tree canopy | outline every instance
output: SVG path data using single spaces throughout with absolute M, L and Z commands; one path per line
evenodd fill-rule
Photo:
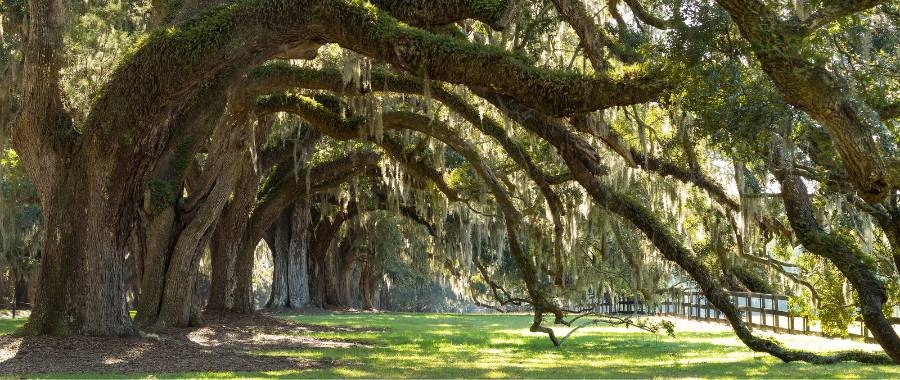
M 888 1 L 650 0 L 365 0 L 106 1 L 2 0 L 0 4 L 0 203 L 0 286 L 39 267 L 28 334 L 132 336 L 142 330 L 200 324 L 203 309 L 251 313 L 258 307 L 388 306 L 424 310 L 472 303 L 500 310 L 515 308 L 533 313 L 532 331 L 544 332 L 558 346 L 551 324 L 568 324 L 592 311 L 581 308 L 618 295 L 636 296 L 651 305 L 688 288 L 702 291 L 748 347 L 786 361 L 900 363 L 900 337 L 890 321 L 900 302 L 900 30 L 900 4 Z M 820 320 L 826 334 L 845 335 L 849 324 L 860 317 L 885 353 L 840 352 L 829 356 L 788 348 L 751 331 L 729 291 L 788 294 L 793 312 Z M 271 252 L 272 282 L 263 285 L 254 268 L 261 241 Z M 668 326 L 641 325 L 652 332 Z

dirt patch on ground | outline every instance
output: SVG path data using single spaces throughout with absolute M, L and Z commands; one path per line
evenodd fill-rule
M 204 317 L 205 326 L 197 328 L 174 328 L 161 331 L 146 337 L 134 338 L 72 337 L 24 337 L 0 336 L 0 374 L 59 373 L 158 373 L 222 371 L 269 371 L 294 370 L 337 365 L 333 362 L 247 353 L 253 351 L 296 350 L 315 348 L 353 347 L 362 343 L 311 338 L 305 333 L 335 331 L 326 327 L 299 324 L 265 315 L 240 316 L 213 314 Z

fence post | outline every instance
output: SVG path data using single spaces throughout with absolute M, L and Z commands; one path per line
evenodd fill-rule
M 703 298 L 705 313 L 705 319 L 708 320 L 710 319 L 710 306 L 708 298 L 704 296 Z
M 752 310 L 751 311 L 752 301 L 752 297 L 748 294 L 750 293 L 743 293 L 744 299 L 744 303 L 745 303 L 744 307 L 747 317 L 748 325 L 752 325 L 753 321 Z
M 776 300 L 776 296 L 773 294 L 771 297 L 772 301 L 772 305 L 773 315 L 775 329 L 776 333 L 780 328 L 780 323 L 779 318 L 780 320 L 779 311 L 779 302 L 780 301 Z
M 705 298 L 703 298 L 699 293 L 697 297 L 698 309 L 698 315 L 699 313 L 698 319 L 705 321 L 708 320 L 708 310 Z
M 699 296 L 697 292 L 693 292 L 692 295 L 692 303 L 694 312 L 696 315 L 696 319 L 699 320 L 701 319 L 701 311 L 700 306 Z
M 762 294 L 758 295 L 760 304 L 760 311 L 762 322 L 763 328 L 767 328 L 769 324 L 767 316 L 766 303 L 765 299 Z
M 693 319 L 693 309 L 691 305 L 693 302 L 692 293 L 682 294 L 682 313 L 689 319 Z
M 688 315 L 689 319 L 695 319 L 694 296 L 693 292 L 689 292 L 687 296 L 688 301 L 686 305 L 687 306 L 686 311 Z

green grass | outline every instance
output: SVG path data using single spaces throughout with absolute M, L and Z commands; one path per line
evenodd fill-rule
M 0 318 L 0 334 L 7 334 L 13 332 L 22 326 L 26 322 L 27 318 L 17 318 L 13 319 L 9 318 Z
M 377 329 L 364 332 L 339 332 L 317 333 L 319 338 L 366 341 L 371 347 L 317 349 L 258 353 L 270 355 L 287 355 L 315 359 L 336 359 L 340 365 L 335 367 L 293 372 L 165 374 L 157 377 L 230 377 L 234 376 L 323 378 L 346 377 L 381 378 L 446 378 L 459 377 L 482 378 L 524 377 L 537 378 L 734 377 L 817 378 L 828 377 L 851 378 L 900 378 L 900 366 L 869 366 L 852 363 L 818 366 L 802 363 L 783 363 L 764 354 L 750 352 L 729 332 L 682 332 L 671 338 L 612 327 L 599 327 L 581 330 L 561 349 L 553 348 L 545 335 L 527 333 L 530 316 L 424 314 L 386 313 L 382 314 L 331 314 L 291 316 L 286 318 L 309 324 Z M 0 321 L 0 330 L 9 331 L 22 322 Z

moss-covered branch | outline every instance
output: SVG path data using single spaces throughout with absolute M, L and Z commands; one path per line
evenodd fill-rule
M 450 36 L 435 34 L 402 24 L 388 14 L 375 8 L 362 9 L 348 4 L 336 4 L 318 15 L 324 19 L 339 26 L 323 33 L 323 38 L 367 56 L 387 62 L 416 75 L 452 83 L 486 87 L 513 97 L 534 108 L 553 115 L 563 115 L 655 100 L 668 88 L 668 83 L 658 70 L 648 67 L 616 75 L 602 74 L 591 76 L 536 67 L 525 59 L 496 47 L 473 44 Z
M 399 75 L 384 71 L 374 71 L 372 75 L 372 87 L 374 91 L 387 90 L 393 92 L 413 94 L 422 94 L 427 86 L 432 97 L 445 105 L 486 135 L 497 141 L 511 159 L 528 174 L 538 187 L 547 202 L 554 224 L 554 253 L 557 261 L 556 280 L 558 285 L 562 285 L 562 236 L 563 232 L 562 217 L 564 211 L 561 200 L 552 187 L 548 175 L 535 164 L 533 158 L 520 146 L 512 140 L 498 121 L 489 116 L 484 115 L 462 97 L 453 92 L 444 84 L 437 82 L 426 83 L 416 78 Z M 307 68 L 276 61 L 268 63 L 250 72 L 247 83 L 248 94 L 265 93 L 269 91 L 294 88 L 326 90 L 338 93 L 354 93 L 359 90 L 343 83 L 340 73 L 336 70 Z
M 893 189 L 900 187 L 899 179 L 890 174 L 888 164 L 890 160 L 882 146 L 875 141 L 876 131 L 884 128 L 876 112 L 860 100 L 844 79 L 808 57 L 804 56 L 804 35 L 796 31 L 795 25 L 781 20 L 766 4 L 758 0 L 717 0 L 719 4 L 728 12 L 740 31 L 743 38 L 748 41 L 756 57 L 765 71 L 788 103 L 801 109 L 827 129 L 829 135 L 841 157 L 854 186 L 862 198 L 871 203 L 882 201 Z M 837 2 L 844 5 L 870 2 Z
M 379 0 L 371 1 L 379 8 L 390 13 L 395 17 L 417 27 L 440 26 L 450 24 L 465 19 L 472 19 L 479 20 L 497 30 L 503 30 L 513 14 L 516 1 L 510 0 Z
M 307 171 L 302 170 L 294 174 L 291 170 L 281 170 L 281 174 L 269 180 L 274 182 L 265 186 L 253 210 L 248 230 L 251 237 L 258 241 L 262 238 L 265 232 L 278 215 L 299 197 L 304 195 L 306 188 L 307 180 L 309 180 L 309 190 L 312 194 L 344 182 L 350 177 L 359 173 L 376 167 L 381 160 L 381 156 L 371 151 L 358 151 L 343 157 L 314 166 Z
M 803 35 L 807 35 L 828 24 L 851 15 L 874 7 L 888 2 L 885 0 L 840 0 L 836 1 L 824 2 L 823 6 L 801 21 L 795 20 L 797 32 Z
M 670 20 L 666 20 L 654 15 L 644 7 L 640 0 L 623 0 L 631 10 L 634 16 L 639 20 L 658 29 L 668 29 L 677 26 L 683 26 L 682 20 L 675 16 Z M 681 5 L 679 4 L 674 7 L 676 13 L 680 10 L 676 7 Z
M 555 120 L 540 114 L 511 99 L 485 94 L 493 103 L 529 130 L 556 146 L 561 155 L 578 181 L 588 192 L 597 203 L 634 224 L 649 239 L 665 258 L 675 263 L 691 276 L 714 306 L 725 315 L 738 337 L 752 350 L 766 352 L 787 362 L 800 360 L 815 363 L 832 363 L 845 360 L 855 360 L 873 363 L 887 363 L 891 359 L 883 355 L 858 352 L 850 352 L 831 355 L 821 355 L 806 351 L 788 349 L 773 341 L 755 336 L 743 321 L 741 312 L 733 303 L 730 295 L 712 275 L 712 271 L 690 251 L 654 213 L 637 199 L 618 192 L 598 180 L 584 163 L 594 159 L 578 149 L 571 148 L 579 138 L 565 133 L 566 127 Z
M 789 174 L 789 169 L 792 164 L 787 157 L 783 141 L 780 136 L 773 136 L 773 161 L 776 169 L 773 173 L 781 185 L 781 192 L 786 214 L 797 237 L 807 250 L 827 259 L 836 266 L 852 285 L 858 294 L 861 312 L 864 322 L 878 342 L 896 363 L 900 363 L 900 338 L 890 322 L 883 313 L 883 307 L 887 300 L 886 287 L 874 272 L 870 263 L 871 259 L 850 241 L 824 229 L 818 223 L 805 183 L 797 175 Z
M 552 0 L 560 14 L 573 28 L 581 40 L 587 56 L 596 70 L 601 71 L 608 65 L 604 57 L 604 49 L 607 49 L 619 59 L 626 63 L 634 63 L 642 61 L 642 57 L 637 52 L 615 40 L 603 27 L 595 22 L 595 18 L 586 8 L 582 0 Z
M 546 312 L 552 313 L 558 323 L 564 323 L 564 311 L 553 302 L 551 297 L 543 287 L 533 262 L 526 256 L 526 252 L 519 239 L 519 231 L 523 218 L 514 205 L 508 193 L 493 171 L 483 160 L 475 149 L 450 128 L 426 116 L 408 112 L 396 111 L 385 113 L 382 117 L 385 130 L 406 129 L 418 132 L 432 137 L 442 142 L 463 156 L 471 166 L 476 174 L 482 179 L 497 202 L 504 216 L 510 252 L 525 282 L 532 304 L 539 313 Z M 353 119 L 344 120 L 311 98 L 307 98 L 297 101 L 295 106 L 289 106 L 287 100 L 301 96 L 284 97 L 273 107 L 265 108 L 272 112 L 277 111 L 294 113 L 303 118 L 326 135 L 334 134 L 336 138 L 352 138 L 354 127 L 359 127 Z

